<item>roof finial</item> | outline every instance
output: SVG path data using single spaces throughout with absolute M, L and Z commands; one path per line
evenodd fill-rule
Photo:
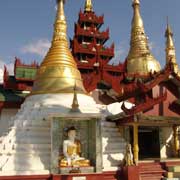
M 74 112 L 80 111 L 79 110 L 79 106 L 77 96 L 76 87 L 76 83 L 75 81 L 74 90 L 74 95 L 73 99 L 72 108 L 71 110 Z
M 129 53 L 127 57 L 127 72 L 130 74 L 137 74 L 146 75 L 150 73 L 151 72 L 156 72 L 160 71 L 160 65 L 158 61 L 154 58 L 150 51 L 148 43 L 148 39 L 145 33 L 143 21 L 140 12 L 140 1 L 138 0 L 133 0 L 132 6 L 133 6 L 134 13 L 132 21 L 131 34 L 130 48 Z
M 74 81 L 76 81 L 76 84 L 78 93 L 86 93 L 83 84 L 80 72 L 77 68 L 77 65 L 69 49 L 68 41 L 67 36 L 67 27 L 66 18 L 64 12 L 64 5 L 65 1 L 63 0 L 57 0 L 57 13 L 55 22 L 54 27 L 54 33 L 52 41 L 51 46 L 48 52 L 40 66 L 37 73 L 36 79 L 34 83 L 33 89 L 31 94 L 35 94 L 64 93 L 73 93 L 74 91 Z
M 93 12 L 93 7 L 92 0 L 86 0 L 85 5 L 85 12 Z
M 167 15 L 167 27 L 165 36 L 167 37 L 168 35 L 173 36 L 173 33 L 171 28 L 169 24 L 169 19 Z
M 173 33 L 171 27 L 170 28 L 168 17 L 167 18 L 167 26 L 165 34 L 166 40 L 166 65 L 170 64 L 174 66 L 173 67 L 174 72 L 176 72 L 177 74 L 178 70 L 178 66 L 176 60 L 176 54 L 175 47 L 173 39 Z
M 133 5 L 138 4 L 140 4 L 140 1 L 138 0 L 133 0 Z

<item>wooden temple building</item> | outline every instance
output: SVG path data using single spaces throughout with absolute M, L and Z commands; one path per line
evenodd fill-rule
M 122 64 L 116 65 L 110 65 L 109 62 L 113 59 L 115 46 L 113 43 L 109 48 L 104 45 L 110 37 L 109 30 L 101 31 L 101 27 L 104 23 L 104 16 L 98 16 L 94 11 L 91 0 L 86 0 L 84 11 L 80 10 L 77 22 L 74 28 L 74 36 L 70 43 L 70 47 L 71 51 L 81 75 L 85 89 L 94 98 L 96 102 L 102 105 L 107 105 L 117 103 L 121 104 L 119 114 L 110 114 L 105 118 L 108 123 L 116 124 L 122 137 L 127 144 L 131 144 L 133 155 L 134 165 L 128 166 L 123 166 L 123 162 L 119 162 L 121 168 L 118 170 L 110 170 L 98 175 L 104 179 L 111 180 L 117 179 L 122 180 L 143 180 L 180 179 L 180 148 L 179 144 L 180 134 L 180 72 L 176 58 L 176 53 L 173 38 L 173 32 L 168 22 L 165 33 L 166 42 L 165 45 L 165 59 L 166 63 L 165 67 L 161 67 L 159 63 L 151 53 L 140 12 L 140 4 L 139 0 L 134 0 L 132 5 L 134 13 L 132 21 L 131 34 L 130 49 L 126 59 Z M 1 112 L 0 125 L 0 137 L 3 133 L 7 133 L 9 126 L 13 123 L 11 119 L 18 111 L 26 98 L 31 93 L 33 85 L 39 66 L 36 62 L 28 65 L 22 63 L 21 59 L 15 58 L 14 75 L 10 76 L 6 67 L 4 69 L 4 81 L 0 88 L 0 108 Z M 54 179 L 72 180 L 72 176 L 61 177 L 52 175 L 46 176 L 31 176 L 17 177 L 20 179 L 31 179 L 40 180 Z M 97 179 L 98 177 L 94 175 L 87 174 L 87 180 Z M 4 180 L 17 179 L 17 178 L 7 177 L 3 176 Z M 132 108 L 126 107 L 126 102 L 132 103 Z

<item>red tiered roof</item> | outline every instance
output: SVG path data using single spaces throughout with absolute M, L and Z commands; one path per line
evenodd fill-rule
M 14 71 L 14 75 L 10 76 L 6 66 L 4 68 L 4 77 L 3 88 L 5 89 L 19 91 L 31 91 L 33 84 L 34 78 L 35 80 L 35 75 L 39 65 L 35 61 L 32 63 L 28 65 L 29 64 L 22 63 L 21 59 L 15 58 Z
M 93 12 L 84 12 L 80 11 L 78 21 L 75 25 L 75 34 L 73 39 L 71 42 L 72 53 L 77 63 L 79 69 L 81 73 L 85 87 L 88 92 L 92 91 L 97 88 L 98 83 L 102 82 L 107 84 L 113 88 L 116 92 L 119 88 L 120 82 L 123 78 L 124 66 L 123 64 L 116 65 L 118 66 L 109 65 L 110 60 L 114 57 L 114 44 L 107 48 L 104 44 L 109 38 L 109 28 L 105 31 L 101 31 L 99 30 L 101 26 L 104 22 L 104 16 L 98 16 Z M 86 59 L 83 60 L 82 56 Z
M 95 38 L 108 40 L 109 38 L 109 28 L 106 29 L 108 30 L 100 32 L 96 29 L 94 27 L 90 27 L 86 29 L 81 28 L 79 24 L 75 24 L 75 32 L 76 36 L 81 36 L 79 35 L 84 36 L 95 37 Z M 89 33 L 90 32 L 92 33 Z
M 79 23 L 86 22 L 90 22 L 98 24 L 102 25 L 100 24 L 104 24 L 104 15 L 100 16 L 98 16 L 93 12 L 91 12 L 85 13 L 80 10 L 79 17 L 79 21 L 78 19 Z

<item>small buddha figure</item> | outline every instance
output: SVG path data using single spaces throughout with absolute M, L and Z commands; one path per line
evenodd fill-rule
M 90 166 L 90 161 L 81 156 L 81 143 L 80 141 L 76 139 L 76 131 L 75 127 L 70 127 L 67 131 L 68 139 L 63 141 L 63 157 L 60 161 L 60 167 L 67 167 L 71 166 L 76 167 L 85 167 Z
M 132 150 L 131 145 L 132 144 L 127 144 L 126 147 L 126 151 L 124 159 L 125 161 L 125 166 L 130 166 L 134 165 L 133 158 Z

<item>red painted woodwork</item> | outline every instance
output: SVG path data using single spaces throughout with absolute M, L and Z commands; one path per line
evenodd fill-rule
M 114 44 L 112 44 L 110 48 L 102 46 L 103 45 L 97 45 L 97 42 L 96 41 L 91 43 L 92 44 L 82 44 L 78 43 L 77 39 L 74 39 L 73 42 L 73 49 L 72 49 L 74 54 L 79 53 L 90 54 L 95 55 L 97 52 L 99 56 L 104 56 L 113 57 L 114 55 Z
M 62 175 L 53 175 L 53 176 L 52 180 L 73 180 L 73 177 L 86 177 L 86 180 L 95 180 L 99 179 L 104 180 L 124 180 L 122 176 L 121 172 L 117 171 L 119 172 L 107 172 L 101 173 L 85 174 L 78 174 Z
M 152 163 L 141 163 L 137 166 L 139 166 L 139 175 L 141 180 L 161 180 L 163 176 L 163 174 L 167 171 L 163 169 L 163 167 L 162 163 L 158 162 L 154 162 Z
M 180 115 L 180 104 L 175 101 L 169 105 L 169 109 L 173 112 L 179 115 Z
M 154 106 L 153 109 L 150 110 L 144 113 L 145 115 L 149 115 L 166 116 L 178 117 L 179 115 L 176 111 L 176 110 L 174 107 L 172 110 L 171 105 L 176 99 L 176 98 L 172 92 L 170 91 L 165 87 L 164 86 L 164 91 L 168 92 L 167 93 L 167 99 L 162 102 Z M 156 94 L 161 94 L 162 92 L 160 91 L 162 91 L 160 87 L 158 86 L 152 89 L 154 90 L 153 94 L 158 95 Z
M 139 180 L 139 167 L 137 166 L 126 166 L 124 167 L 123 168 L 123 176 L 124 180 Z
M 79 174 L 61 175 L 57 174 L 49 175 L 34 175 L 10 176 L 0 176 L 0 180 L 73 180 L 73 177 L 86 177 L 86 180 L 95 180 L 99 179 L 104 180 L 124 180 L 120 172 L 105 172 L 103 173 L 84 174 Z
M 108 40 L 109 38 L 109 28 L 105 31 L 100 32 L 92 26 L 93 27 L 90 27 L 86 29 L 81 28 L 79 24 L 75 24 L 75 33 L 78 37 L 79 35 L 84 36 L 95 37 L 99 39 L 103 39 Z M 93 32 L 94 33 L 89 33 L 89 31 Z
M 80 9 L 79 18 L 79 22 L 92 22 L 97 24 L 101 24 L 100 25 L 104 23 L 104 15 L 98 17 L 94 12 L 83 13 Z
M 146 95 L 145 100 L 145 102 L 141 103 L 137 105 L 136 105 L 130 109 L 127 109 L 125 106 L 124 101 L 123 103 L 121 107 L 121 108 L 126 114 L 127 115 L 132 115 L 136 114 L 140 112 L 143 112 L 149 109 L 155 105 L 160 103 L 166 100 L 167 96 L 167 92 L 164 93 L 164 94 L 156 98 L 151 98 Z
M 20 175 L 22 176 L 16 175 L 18 176 L 0 176 L 0 180 L 52 180 L 52 175 Z
M 0 102 L 0 110 L 5 109 L 3 108 L 8 109 L 19 109 L 21 105 L 24 101 L 24 100 L 17 102 L 9 101 L 11 102 L 4 101 L 6 102 Z

